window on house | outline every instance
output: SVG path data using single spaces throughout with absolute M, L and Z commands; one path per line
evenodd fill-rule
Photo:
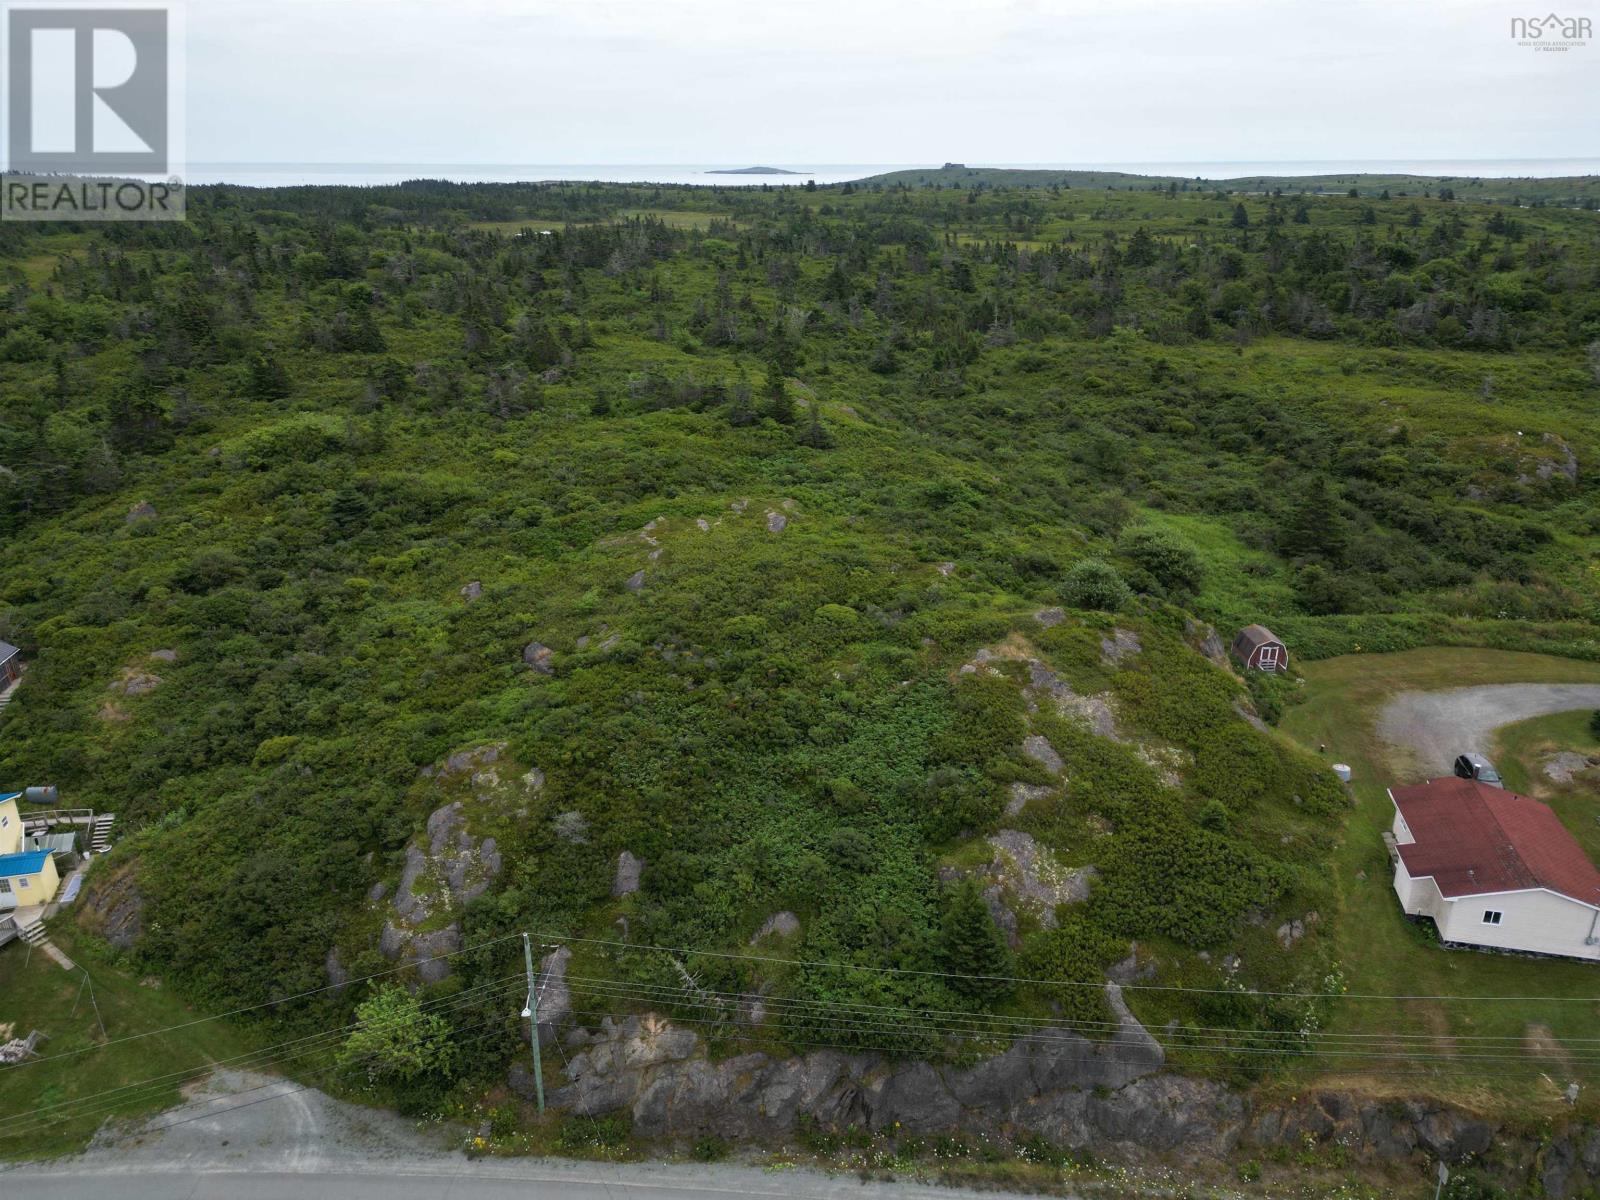
M 1486 910 L 1482 919 L 1482 923 L 1489 925 L 1500 925 L 1503 918 L 1503 913 L 1498 910 Z
M 30 881 L 25 878 L 18 880 L 19 887 L 25 890 L 30 887 Z
M 10 879 L 0 878 L 0 895 L 11 893 L 12 889 Z

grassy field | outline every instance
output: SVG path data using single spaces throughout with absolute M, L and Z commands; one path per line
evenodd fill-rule
M 1374 725 L 1386 699 L 1399 692 L 1484 684 L 1530 682 L 1600 682 L 1600 665 L 1537 655 L 1479 650 L 1436 648 L 1388 655 L 1352 655 L 1304 665 L 1304 694 L 1284 718 L 1283 729 L 1309 748 L 1327 745 L 1327 759 L 1351 765 L 1355 803 L 1331 863 L 1344 913 L 1336 928 L 1350 996 L 1337 1006 L 1332 1032 L 1370 1037 L 1365 1046 L 1396 1055 L 1388 1064 L 1352 1057 L 1346 1067 L 1325 1059 L 1314 1073 L 1319 1079 L 1379 1091 L 1431 1092 L 1488 1108 L 1518 1107 L 1537 1100 L 1555 1102 L 1567 1082 L 1600 1083 L 1600 1071 L 1577 1039 L 1593 1039 L 1600 1008 L 1600 971 L 1588 964 L 1440 950 L 1404 919 L 1392 890 L 1390 871 L 1381 838 L 1393 815 L 1385 789 L 1392 782 L 1390 750 L 1377 738 Z M 1548 718 L 1511 730 L 1513 747 L 1541 743 L 1562 718 Z M 1404 1044 L 1389 1034 L 1438 1034 L 1440 1042 L 1406 1062 Z M 1362 995 L 1431 997 L 1417 1000 L 1361 999 Z M 1514 1039 L 1505 1042 L 1469 1041 L 1474 1038 Z
M 1600 860 L 1600 772 L 1592 769 L 1577 773 L 1568 782 L 1559 782 L 1544 773 L 1543 766 L 1555 755 L 1565 752 L 1591 756 L 1600 755 L 1600 743 L 1590 727 L 1592 713 L 1586 709 L 1537 718 L 1503 727 L 1495 747 L 1494 758 L 1510 788 L 1536 797 L 1551 805 L 1592 859 Z
M 195 1022 L 202 1015 L 154 981 L 133 979 L 99 957 L 90 945 L 75 940 L 68 921 L 52 922 L 52 938 L 88 972 L 94 990 L 92 1001 L 83 970 L 67 973 L 48 958 L 17 943 L 0 952 L 0 1025 L 10 1025 L 20 1038 L 36 1028 L 49 1037 L 37 1049 L 44 1059 L 0 1069 L 0 1158 L 41 1157 L 79 1150 L 105 1119 L 157 1112 L 179 1100 L 184 1085 L 203 1074 L 208 1064 L 247 1052 L 251 1045 L 239 1027 L 223 1021 L 206 1021 L 163 1035 L 128 1038 L 149 1031 Z M 108 1092 L 77 1119 L 53 1125 L 46 1120 L 50 1106 Z M 131 1086 L 146 1079 L 156 1081 L 148 1086 Z

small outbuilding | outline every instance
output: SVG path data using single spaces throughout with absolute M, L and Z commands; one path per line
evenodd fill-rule
M 21 671 L 20 649 L 0 639 L 0 690 L 3 690 L 20 677 Z
M 1287 670 L 1288 656 L 1284 643 L 1266 627 L 1258 624 L 1252 624 L 1241 629 L 1232 644 L 1231 651 L 1246 669 L 1279 672 Z
M 1591 960 L 1600 959 L 1600 872 L 1553 811 L 1544 803 L 1483 782 L 1451 776 L 1389 791 L 1395 810 L 1391 833 L 1395 893 L 1407 915 L 1432 918 L 1444 943 Z

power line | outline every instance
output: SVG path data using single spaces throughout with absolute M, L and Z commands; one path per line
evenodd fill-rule
M 343 989 L 349 986 L 389 975 L 424 963 L 445 960 L 523 936 L 518 933 L 491 939 L 442 954 L 411 960 L 391 968 L 336 984 L 331 984 L 248 1006 L 174 1025 L 130 1035 L 70 1051 L 23 1060 L 0 1069 L 7 1071 L 59 1060 L 144 1038 L 165 1034 L 271 1007 L 277 1007 L 297 999 Z
M 45 1123 L 75 1119 L 113 1110 L 126 1104 L 145 1099 L 195 1078 L 203 1077 L 219 1069 L 256 1070 L 305 1058 L 334 1047 L 341 1036 L 364 1023 L 357 1021 L 345 1026 L 334 1028 L 238 1056 L 108 1089 L 18 1113 L 8 1114 L 0 1120 L 8 1122 L 31 1119 Z M 474 1001 L 510 993 L 521 976 L 513 976 L 420 1004 L 419 1011 L 462 1009 Z M 272 1053 L 287 1047 L 296 1047 L 292 1052 Z
M 1166 1043 L 1140 1025 L 1140 1029 L 1160 1048 L 1216 1053 L 1281 1054 L 1309 1057 L 1391 1061 L 1400 1055 L 1373 1047 L 1322 1049 L 1281 1038 L 1282 1031 L 1240 1029 L 1231 1031 L 1239 1040 L 1214 1034 L 1195 1037 L 1185 1032 L 1169 1033 Z M 1013 1034 L 1007 1031 L 981 1028 L 982 1017 L 968 1018 L 979 1025 L 954 1022 L 918 1021 L 917 1014 L 908 1012 L 899 1019 L 883 1018 L 831 1022 L 834 1029 L 868 1034 L 885 1035 L 908 1032 L 974 1042 L 1008 1040 Z M 712 999 L 696 1000 L 684 993 L 671 997 L 600 985 L 581 990 L 597 996 L 659 1004 L 668 999 L 687 1008 L 709 1009 L 723 1015 L 718 1018 L 675 1018 L 708 1025 L 750 1023 L 728 1017 L 721 1005 Z M 1485 1053 L 1428 1053 L 1416 1048 L 1403 1049 L 1407 1062 L 1528 1062 L 1528 1054 Z M 1052 1030 L 1037 1030 L 1016 1036 L 1034 1044 L 1078 1044 L 1086 1040 L 1092 1045 L 1115 1046 L 1115 1040 L 1096 1043 L 1067 1026 L 1058 1025 Z M 826 1019 L 830 1007 L 821 1004 L 816 1009 L 785 1010 L 781 998 L 772 998 L 780 1014 Z M 1600 1056 L 1573 1057 L 1578 1065 L 1600 1065 Z M 1121 1033 L 1127 1028 L 1121 1024 L 1099 1023 Z M 1250 1040 L 1269 1044 L 1249 1045 Z
M 998 975 L 972 975 L 941 971 L 798 959 L 632 943 L 611 939 L 589 938 L 545 932 L 533 934 L 538 937 L 638 951 L 653 951 L 684 957 L 703 957 L 835 970 L 1057 987 L 1103 988 L 1103 983 L 1044 979 Z M 1337 993 L 1199 988 L 1182 985 L 1124 984 L 1123 990 L 1279 998 L 1385 1001 L 1540 1002 L 1600 1003 L 1600 996 L 1488 996 L 1388 994 L 1341 992 Z
M 1064 1023 L 1060 1019 L 930 1008 L 916 1005 L 876 1005 L 853 1002 L 813 1000 L 802 997 L 772 996 L 749 992 L 730 992 L 699 989 L 701 995 L 717 997 L 732 1003 L 759 1001 L 768 1007 L 806 1005 L 870 1014 L 883 1013 L 901 1019 L 908 1015 L 948 1016 L 959 1019 L 1007 1025 L 1022 1033 L 1031 1028 L 1060 1029 Z M 1352 1032 L 1318 1031 L 1315 1036 L 1331 1039 L 1360 1041 L 1454 1041 L 1523 1043 L 1524 1035 L 1453 1035 L 1396 1031 Z M 568 976 L 568 981 L 655 989 L 665 998 L 686 995 L 685 990 L 672 985 L 618 980 L 595 976 Z M 1185 1031 L 1266 1035 L 1276 1033 L 1298 1037 L 1300 1032 L 1250 1029 L 1246 1027 L 1184 1025 Z M 1124 1023 L 1117 1021 L 1075 1019 L 1066 1023 L 1075 1028 L 1118 1029 Z M 1564 1038 L 1563 1044 L 1600 1045 L 1600 1038 Z

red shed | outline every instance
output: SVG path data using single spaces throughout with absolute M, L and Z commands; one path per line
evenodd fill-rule
M 1248 669 L 1279 672 L 1287 669 L 1288 657 L 1284 643 L 1265 627 L 1257 623 L 1241 628 L 1231 647 L 1233 655 Z

